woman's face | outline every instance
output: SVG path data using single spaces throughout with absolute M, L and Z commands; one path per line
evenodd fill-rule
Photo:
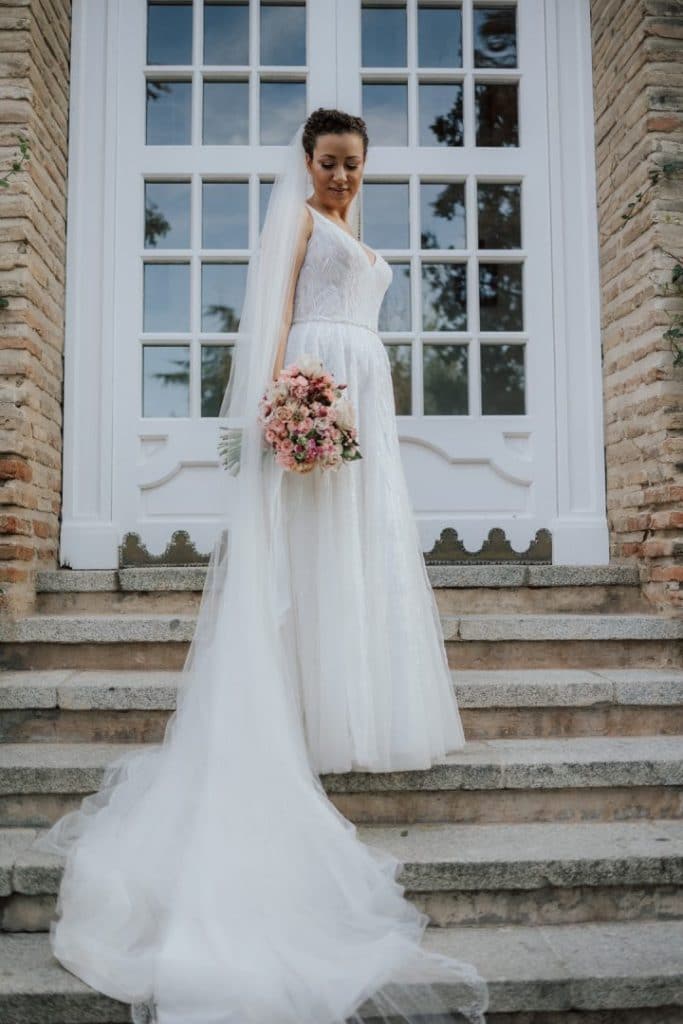
M 306 163 L 311 176 L 315 194 L 321 204 L 343 210 L 351 202 L 361 186 L 364 166 L 363 138 L 357 132 L 346 132 L 341 134 L 332 133 L 322 134 L 317 137 L 312 159 L 306 153 Z

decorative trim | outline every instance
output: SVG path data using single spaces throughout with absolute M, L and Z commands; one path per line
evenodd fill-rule
M 500 528 L 491 528 L 479 551 L 471 552 L 466 549 L 454 528 L 448 527 L 442 530 L 431 551 L 424 553 L 425 561 L 428 565 L 461 564 L 498 564 L 503 563 L 526 564 L 552 564 L 552 535 L 547 529 L 538 529 L 525 552 L 516 552 L 507 538 L 504 530 Z

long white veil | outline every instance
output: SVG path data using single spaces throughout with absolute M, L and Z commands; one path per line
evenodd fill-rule
M 33 845 L 67 858 L 50 940 L 57 959 L 94 988 L 132 1005 L 132 1020 L 174 1024 L 340 1024 L 362 1020 L 417 1024 L 417 1020 L 484 1022 L 489 989 L 472 964 L 423 950 L 420 942 L 429 919 L 404 897 L 397 876 L 403 864 L 387 853 L 359 841 L 355 826 L 332 805 L 309 759 L 292 668 L 286 656 L 281 622 L 286 589 L 277 573 L 282 469 L 262 454 L 256 406 L 272 372 L 307 187 L 301 124 L 286 151 L 283 167 L 274 184 L 259 244 L 249 264 L 244 307 L 220 420 L 242 431 L 241 460 L 231 507 L 211 553 L 195 631 L 181 675 L 177 703 L 160 744 L 132 750 L 108 764 L 99 790 L 54 824 Z

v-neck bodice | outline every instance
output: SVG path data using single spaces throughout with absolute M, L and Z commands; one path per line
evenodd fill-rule
M 330 224 L 336 229 L 346 236 L 365 253 L 369 267 L 374 268 L 380 256 L 376 251 L 370 249 L 364 245 L 357 239 L 334 221 L 313 207 L 307 201 L 307 205 L 312 212 Z M 375 257 L 373 262 L 370 260 L 368 254 L 370 253 Z

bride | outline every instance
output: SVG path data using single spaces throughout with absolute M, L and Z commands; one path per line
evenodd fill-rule
M 296 129 L 273 187 L 258 247 L 249 262 L 245 300 L 220 416 L 242 439 L 229 514 L 211 553 L 194 636 L 182 671 L 176 708 L 160 745 L 132 749 L 109 764 L 100 788 L 38 838 L 34 846 L 66 857 L 50 942 L 56 959 L 94 988 L 130 1005 L 132 1021 L 165 1024 L 324 1024 L 437 1021 L 485 1022 L 489 989 L 473 965 L 422 948 L 428 917 L 406 898 L 397 877 L 403 864 L 388 852 L 361 842 L 355 827 L 328 799 L 319 773 L 426 769 L 465 741 L 400 458 L 388 354 L 377 332 L 378 311 L 394 274 L 386 261 L 355 238 L 349 229 L 369 146 L 363 119 L 321 107 Z M 285 365 L 313 356 L 335 376 L 354 405 L 361 457 L 334 471 L 293 472 L 264 455 L 257 406 L 265 387 Z

